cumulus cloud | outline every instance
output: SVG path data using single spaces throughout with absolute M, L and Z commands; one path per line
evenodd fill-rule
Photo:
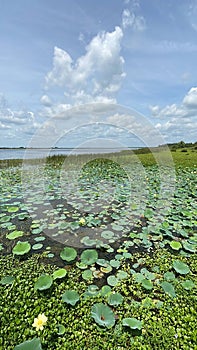
M 73 104 L 92 102 L 99 99 L 111 99 L 120 88 L 122 82 L 125 76 L 124 68 L 124 60 L 120 53 L 121 49 L 121 41 L 123 36 L 123 32 L 121 28 L 117 26 L 113 32 L 100 32 L 94 37 L 86 47 L 86 53 L 74 61 L 69 54 L 69 53 L 60 48 L 54 47 L 53 68 L 46 76 L 46 89 L 48 89 L 56 86 L 61 87 L 65 90 L 64 96 Z
M 183 104 L 189 108 L 196 108 L 196 112 L 197 110 L 197 87 L 192 87 L 184 98 L 183 100 Z
M 168 142 L 170 141 L 183 139 L 185 140 L 189 139 L 193 139 L 193 141 L 196 141 L 197 119 L 197 87 L 192 87 L 187 93 L 180 104 L 174 104 L 168 105 L 163 108 L 161 108 L 157 105 L 150 107 L 152 117 L 156 117 L 160 119 L 160 120 L 155 126 L 164 136 Z

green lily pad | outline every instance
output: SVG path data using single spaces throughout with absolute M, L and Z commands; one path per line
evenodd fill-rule
M 109 276 L 107 278 L 107 283 L 111 286 L 116 286 L 117 285 L 119 281 L 118 278 L 117 278 L 113 275 Z
M 89 280 L 93 279 L 93 275 L 91 270 L 88 269 L 88 270 L 83 271 L 82 276 L 83 279 L 85 280 Z
M 109 240 L 113 238 L 114 236 L 114 232 L 109 230 L 105 230 L 107 231 L 103 231 L 101 234 L 101 237 L 106 239 Z
M 30 243 L 26 241 L 24 242 L 18 241 L 16 245 L 14 246 L 13 251 L 12 249 L 13 254 L 18 255 L 23 255 L 29 252 L 31 248 L 31 247 Z
M 9 213 L 14 213 L 18 211 L 19 209 L 19 207 L 13 206 L 11 207 L 9 207 L 8 210 Z
M 189 273 L 190 271 L 189 266 L 181 261 L 179 260 L 175 260 L 173 263 L 173 267 L 177 273 L 182 274 L 184 275 Z
M 115 317 L 113 312 L 109 307 L 102 303 L 97 303 L 93 305 L 91 311 L 91 316 L 94 318 L 95 322 L 101 326 L 109 328 L 113 327 L 115 323 Z
M 76 258 L 77 254 L 77 252 L 74 248 L 70 247 L 66 247 L 61 251 L 60 256 L 62 259 L 68 261 L 66 262 L 70 262 L 72 261 Z
M 37 243 L 33 245 L 32 248 L 34 250 L 38 250 L 42 248 L 43 246 L 43 244 L 41 243 Z
M 170 283 L 165 281 L 161 283 L 161 286 L 165 293 L 169 295 L 170 297 L 175 298 L 176 296 L 175 290 L 173 285 Z
M 96 250 L 92 249 L 88 249 L 88 250 L 83 251 L 81 255 L 81 262 L 84 264 L 90 265 L 94 264 L 97 260 L 98 258 L 98 254 Z
M 102 286 L 102 287 L 100 292 L 101 296 L 105 296 L 109 294 L 110 292 L 111 294 L 111 287 L 107 285 L 106 285 Z
M 169 272 L 169 271 L 165 273 L 164 274 L 164 279 L 167 281 L 172 281 L 176 278 L 174 273 L 173 272 Z
M 196 248 L 195 245 L 192 244 L 187 242 L 183 242 L 183 247 L 185 250 L 193 253 L 196 252 Z
M 111 293 L 108 298 L 107 300 L 109 305 L 114 306 L 122 304 L 123 300 L 124 300 L 123 296 L 119 293 Z
M 58 324 L 57 327 L 57 335 L 63 335 L 65 333 L 66 329 L 62 324 Z
M 171 241 L 170 243 L 170 247 L 175 250 L 178 250 L 182 248 L 182 244 L 180 242 L 176 241 Z
M 14 347 L 14 350 L 42 350 L 42 348 L 41 343 L 39 338 L 34 338 L 34 339 L 26 341 Z
M 110 260 L 110 265 L 115 268 L 119 268 L 120 266 L 120 261 L 115 259 L 111 259 L 113 260 Z
M 195 283 L 191 280 L 185 280 L 185 281 L 181 283 L 181 284 L 185 290 L 191 290 L 195 287 Z
M 139 320 L 135 318 L 124 318 L 122 322 L 124 327 L 125 326 L 126 326 L 132 329 L 136 329 L 141 330 L 142 328 L 142 322 Z
M 40 291 L 48 289 L 52 286 L 53 280 L 53 279 L 50 275 L 44 274 L 40 276 L 37 280 L 34 286 L 35 290 L 40 290 Z
M 13 284 L 13 283 L 15 279 L 15 277 L 13 276 L 6 276 L 2 278 L 1 277 L 0 284 L 2 285 L 6 285 Z
M 19 237 L 22 237 L 24 234 L 24 232 L 19 230 L 14 230 L 16 231 L 13 231 L 10 233 L 6 235 L 6 238 L 10 240 L 13 240 Z
M 63 302 L 67 302 L 66 303 L 71 305 L 73 306 L 78 302 L 80 298 L 78 292 L 74 290 L 66 290 L 64 294 L 63 293 L 62 298 Z
M 153 288 L 153 284 L 150 280 L 146 279 L 143 279 L 141 282 L 142 286 L 147 290 L 151 290 Z
M 53 272 L 53 277 L 54 281 L 55 279 L 59 279 L 63 278 L 67 275 L 67 271 L 63 268 L 61 268 Z

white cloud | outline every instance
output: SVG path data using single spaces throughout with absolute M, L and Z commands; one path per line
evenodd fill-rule
M 137 15 L 133 12 L 131 12 L 127 9 L 126 8 L 123 12 L 122 17 L 122 26 L 125 30 L 127 27 L 131 27 L 134 31 L 141 32 L 145 30 L 146 28 L 146 24 L 145 19 L 143 16 L 139 16 Z
M 197 87 L 192 87 L 184 98 L 183 100 L 183 104 L 189 108 L 196 108 L 196 112 L 197 110 Z
M 120 27 L 116 27 L 113 32 L 101 32 L 96 35 L 86 47 L 86 53 L 80 57 L 74 62 L 69 54 L 65 51 L 57 47 L 54 48 L 53 69 L 46 75 L 46 88 L 48 89 L 54 86 L 59 86 L 65 88 L 65 95 L 72 104 L 89 102 L 91 97 L 91 101 L 104 98 L 111 98 L 118 91 L 125 76 L 123 69 L 124 63 L 124 58 L 120 55 L 121 47 L 121 41 L 124 33 Z
M 156 123 L 155 127 L 161 132 L 168 142 L 179 141 L 182 139 L 187 141 L 191 140 L 196 141 L 197 134 L 196 129 L 197 131 L 197 87 L 192 87 L 187 93 L 180 104 L 181 105 L 175 104 L 168 105 L 163 108 L 161 108 L 157 105 L 150 107 L 151 112 L 151 116 L 160 118 L 160 122 Z
M 43 95 L 40 100 L 41 103 L 45 106 L 51 106 L 52 103 L 49 97 L 47 96 L 49 95 Z

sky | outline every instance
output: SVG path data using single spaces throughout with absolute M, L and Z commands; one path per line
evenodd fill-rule
M 41 147 L 84 147 L 91 142 L 98 146 L 112 142 L 120 146 L 156 145 L 162 143 L 178 142 L 182 140 L 186 142 L 197 142 L 197 0 L 75 0 L 16 0 L 0 0 L 0 147 L 36 146 Z

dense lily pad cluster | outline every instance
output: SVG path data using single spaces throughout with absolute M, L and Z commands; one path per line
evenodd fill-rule
M 195 299 L 196 289 L 197 210 L 196 203 L 196 167 L 176 167 L 176 185 L 169 200 L 166 193 L 161 191 L 160 169 L 156 163 L 146 167 L 133 166 L 132 155 L 125 159 L 121 168 L 116 158 L 112 161 L 102 159 L 94 160 L 79 168 L 66 168 L 56 162 L 40 164 L 23 169 L 17 166 L 1 169 L 0 233 L 1 237 L 0 249 L 2 269 L 2 275 L 0 279 L 0 290 L 3 296 L 2 303 L 3 330 L 5 337 L 0 336 L 0 345 L 7 349 L 41 349 L 77 349 L 76 342 L 80 348 L 93 349 L 96 343 L 97 348 L 109 349 L 134 349 L 171 348 L 194 349 L 197 335 L 195 329 L 195 318 L 197 314 Z M 45 312 L 48 320 L 42 334 L 38 334 L 31 328 L 33 316 Z M 12 315 L 10 321 L 11 327 L 8 327 L 6 315 L 11 309 Z M 49 324 L 52 319 L 56 326 Z M 165 326 L 170 329 L 165 334 Z M 47 266 L 48 261 L 55 265 Z M 18 305 L 12 304 L 15 298 Z M 107 345 L 103 346 L 103 338 Z

